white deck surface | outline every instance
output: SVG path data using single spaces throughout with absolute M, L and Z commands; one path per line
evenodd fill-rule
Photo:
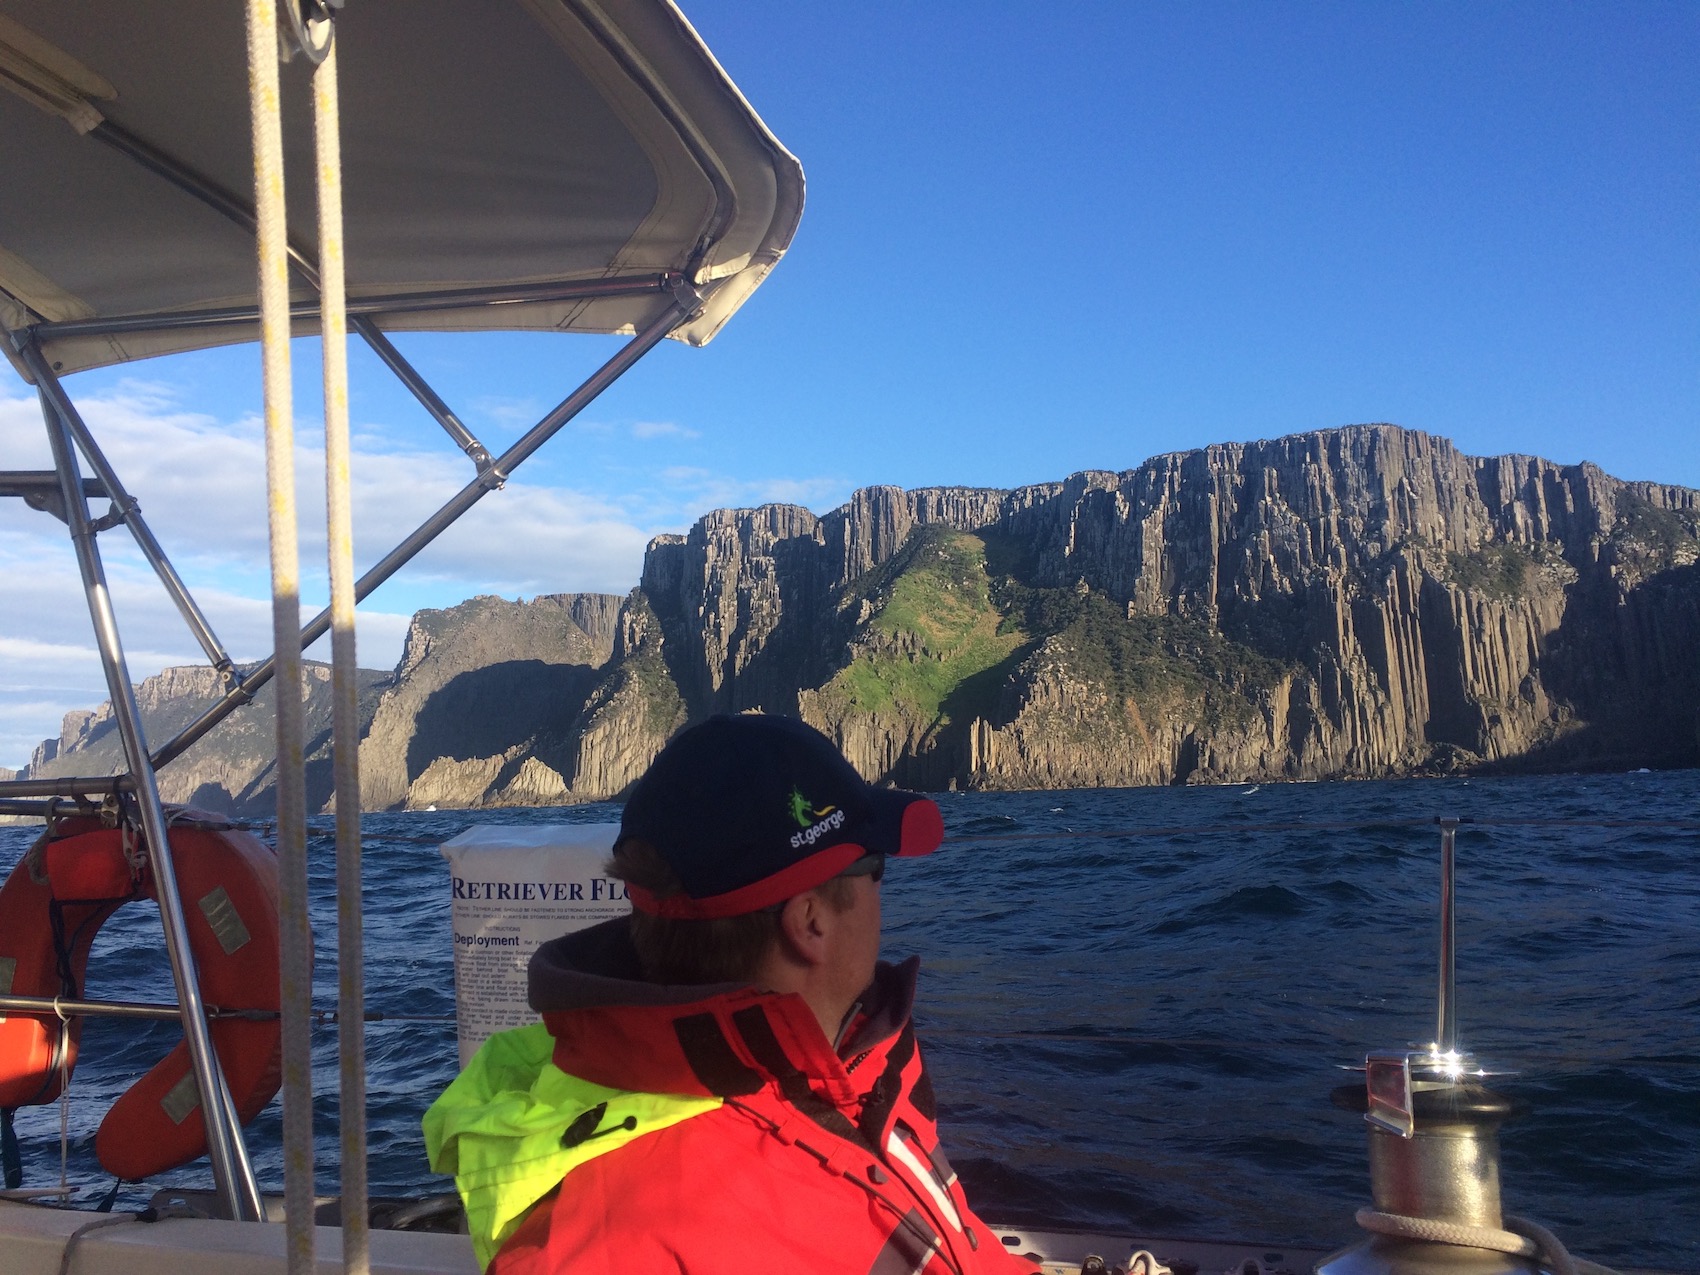
M 285 1275 L 284 1226 L 171 1217 L 152 1223 L 138 1221 L 130 1214 L 103 1215 L 0 1201 L 0 1275 L 58 1275 L 65 1246 L 79 1227 L 109 1219 L 114 1224 L 87 1231 L 78 1242 L 70 1268 L 71 1275 L 219 1275 L 238 1270 L 244 1275 Z M 375 1275 L 479 1275 L 468 1237 L 456 1235 L 378 1231 L 371 1236 L 371 1269 Z M 320 1226 L 315 1246 L 321 1275 L 342 1275 L 340 1231 Z
M 88 1230 L 76 1243 L 70 1275 L 219 1275 L 236 1270 L 245 1275 L 285 1275 L 284 1226 L 171 1217 L 149 1224 L 126 1214 L 107 1215 L 0 1201 L 0 1275 L 58 1275 L 65 1247 L 79 1228 L 108 1220 L 111 1224 Z M 1026 1231 L 997 1227 L 999 1236 L 1013 1252 L 1042 1254 L 1048 1275 L 1077 1271 L 1085 1254 L 1097 1253 L 1112 1263 L 1124 1261 L 1135 1248 L 1148 1247 L 1164 1258 L 1186 1255 L 1199 1264 L 1200 1275 L 1237 1272 L 1246 1258 L 1263 1258 L 1267 1266 L 1305 1273 L 1320 1253 L 1290 1251 L 1284 1254 L 1253 1246 L 1177 1240 L 1144 1240 L 1078 1233 Z M 468 1238 L 464 1236 L 375 1230 L 371 1250 L 373 1275 L 479 1275 Z M 340 1231 L 319 1227 L 316 1250 L 321 1275 L 341 1275 Z

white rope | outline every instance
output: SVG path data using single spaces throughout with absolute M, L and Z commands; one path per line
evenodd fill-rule
M 278 23 L 275 0 L 247 0 L 247 37 L 252 124 L 272 588 L 277 744 L 277 842 L 280 878 L 280 959 L 283 1115 L 287 1268 L 291 1275 L 305 1275 L 314 1270 L 314 1198 L 310 1019 L 312 941 L 308 918 L 300 635 L 299 562 L 296 516 L 287 237 L 280 95 Z
M 325 425 L 327 545 L 331 600 L 334 766 L 338 923 L 341 1197 L 343 1267 L 349 1275 L 368 1275 L 369 1248 L 359 772 L 358 761 L 359 728 L 350 465 L 345 275 L 336 38 L 313 75 Z
M 1434 1243 L 1473 1248 L 1532 1258 L 1553 1275 L 1618 1275 L 1610 1268 L 1573 1257 L 1553 1233 L 1529 1219 L 1508 1215 L 1504 1218 L 1505 1229 L 1470 1225 L 1382 1212 L 1367 1207 L 1357 1211 L 1356 1220 L 1360 1227 L 1373 1233 Z

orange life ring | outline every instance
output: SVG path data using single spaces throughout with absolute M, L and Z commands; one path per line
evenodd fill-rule
M 102 923 L 127 901 L 158 898 L 147 856 L 127 853 L 123 833 L 116 829 L 87 830 L 87 823 L 60 827 L 60 836 L 38 840 L 0 889 L 0 985 L 19 995 L 81 997 L 90 947 Z M 255 837 L 240 831 L 178 823 L 168 833 L 202 998 L 211 1006 L 276 1012 L 280 1005 L 276 856 Z M 186 1043 L 180 1043 L 115 1101 L 96 1134 L 95 1152 L 104 1169 L 121 1179 L 137 1180 L 180 1166 L 206 1152 L 205 1130 Z M 67 1076 L 76 1060 L 81 1020 L 62 1024 L 51 1017 L 8 1015 L 0 1019 L 0 1108 L 47 1103 L 59 1096 L 62 1064 Z M 257 1020 L 219 1017 L 208 1028 L 241 1121 L 250 1122 L 281 1087 L 281 1025 L 275 1017 Z

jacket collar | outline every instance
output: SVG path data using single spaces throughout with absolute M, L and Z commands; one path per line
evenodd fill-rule
M 668 986 L 643 982 L 625 918 L 618 918 L 546 943 L 533 956 L 529 969 L 529 996 L 555 1040 L 554 1062 L 563 1072 L 614 1088 L 719 1097 L 748 1096 L 772 1084 L 795 1086 L 798 1077 L 836 1104 L 850 1105 L 858 1094 L 844 1063 L 894 1040 L 909 1020 L 919 962 L 915 957 L 895 966 L 882 962 L 849 1023 L 838 1052 L 826 1039 L 812 1011 L 799 995 L 769 993 L 748 985 Z

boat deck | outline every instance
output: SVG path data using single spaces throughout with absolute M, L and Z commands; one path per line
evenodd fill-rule
M 246 1275 L 285 1275 L 285 1229 L 279 1224 L 238 1223 L 204 1218 L 166 1217 L 147 1223 L 128 1213 L 104 1214 L 0 1200 L 0 1275 L 59 1275 L 66 1245 L 77 1236 L 73 1270 L 83 1275 L 113 1272 L 135 1275 L 211 1275 L 239 1269 Z M 1153 1252 L 1179 1275 L 1260 1275 L 1304 1275 L 1324 1254 L 1322 1250 L 1275 1249 L 1248 1244 L 995 1227 L 999 1239 L 1014 1252 L 1040 1257 L 1047 1275 L 1075 1275 L 1090 1254 L 1100 1256 L 1113 1268 L 1141 1247 Z M 462 1235 L 378 1230 L 371 1232 L 372 1275 L 479 1275 L 468 1238 Z M 327 1275 L 341 1275 L 341 1231 L 320 1225 L 316 1241 L 317 1269 Z

